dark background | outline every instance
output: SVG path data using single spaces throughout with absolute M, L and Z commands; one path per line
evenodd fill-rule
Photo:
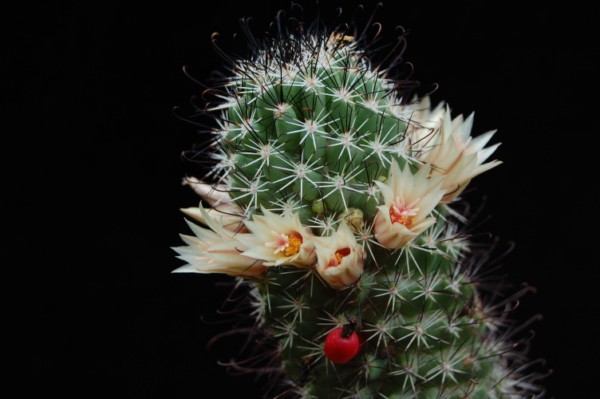
M 214 310 L 224 301 L 227 291 L 214 285 L 223 277 L 169 274 L 179 264 L 169 247 L 179 245 L 178 233 L 187 231 L 178 208 L 196 205 L 197 198 L 179 183 L 190 167 L 180 160 L 180 153 L 200 141 L 195 128 L 176 119 L 170 109 L 177 105 L 189 110 L 189 98 L 202 90 L 180 71 L 187 64 L 195 77 L 204 82 L 224 63 L 211 48 L 210 33 L 220 31 L 225 44 L 239 28 L 239 17 L 254 16 L 253 28 L 260 34 L 277 10 L 288 5 L 288 1 L 250 2 L 240 7 L 224 1 L 208 6 L 199 1 L 127 6 L 99 2 L 95 4 L 29 5 L 4 17 L 14 23 L 4 57 L 10 67 L 1 79 L 11 105 L 4 110 L 18 122 L 3 132 L 3 171 L 11 189 L 6 194 L 5 220 L 17 222 L 2 250 L 7 267 L 18 272 L 16 291 L 9 303 L 17 303 L 17 366 L 23 397 L 36 391 L 46 398 L 199 398 L 218 391 L 220 397 L 257 397 L 259 390 L 250 378 L 231 378 L 215 364 L 225 349 L 205 350 L 208 338 L 228 327 L 201 321 L 218 319 Z M 475 132 L 498 128 L 497 140 L 504 142 L 496 155 L 506 163 L 476 180 L 468 197 L 474 205 L 486 200 L 485 211 L 493 217 L 477 230 L 500 236 L 504 243 L 516 241 L 516 249 L 503 263 L 503 271 L 516 290 L 522 281 L 538 288 L 538 294 L 525 296 L 513 317 L 521 324 L 540 312 L 545 318 L 535 324 L 531 358 L 546 358 L 547 364 L 538 370 L 555 370 L 545 383 L 551 397 L 589 397 L 595 390 L 597 332 L 590 323 L 599 321 L 595 295 L 597 206 L 596 149 L 590 140 L 598 135 L 597 116 L 591 108 L 596 102 L 594 53 L 597 47 L 590 38 L 596 23 L 594 13 L 571 2 L 561 7 L 522 8 L 476 2 L 437 6 L 426 3 L 388 1 L 376 19 L 383 22 L 390 44 L 394 39 L 394 26 L 402 25 L 410 32 L 406 59 L 415 65 L 415 75 L 426 92 L 438 82 L 434 100 L 448 100 L 456 114 L 477 110 Z M 354 2 L 322 1 L 321 11 L 328 16 L 340 2 L 351 12 Z M 313 2 L 307 2 L 307 16 L 313 15 Z

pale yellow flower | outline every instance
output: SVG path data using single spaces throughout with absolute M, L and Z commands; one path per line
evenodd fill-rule
M 187 216 L 205 225 L 208 223 L 206 217 L 216 220 L 227 230 L 231 232 L 243 233 L 247 233 L 247 230 L 243 222 L 245 217 L 240 213 L 241 209 L 234 203 L 220 206 L 217 208 L 206 209 L 202 213 L 199 207 L 182 208 L 181 211 Z
M 206 202 L 212 207 L 205 212 L 201 212 L 199 207 L 193 207 L 180 209 L 185 215 L 194 219 L 203 224 L 207 224 L 204 215 L 208 216 L 219 221 L 224 228 L 230 231 L 243 233 L 248 232 L 243 223 L 244 217 L 244 210 L 231 198 L 224 185 L 213 185 L 205 183 L 193 177 L 189 177 L 184 180 L 184 184 L 189 186 Z
M 432 164 L 434 168 L 434 174 L 444 175 L 443 187 L 446 193 L 442 200 L 443 203 L 452 202 L 466 187 L 472 178 L 500 164 L 502 161 L 495 160 L 484 163 L 493 153 L 500 144 L 495 144 L 489 147 L 484 148 L 497 131 L 492 131 L 485 133 L 474 138 L 470 136 L 474 114 L 470 115 L 466 120 L 460 115 L 454 119 L 451 118 L 449 109 L 447 109 L 443 119 L 440 131 L 431 150 L 423 160 Z
M 305 267 L 314 264 L 316 257 L 314 250 L 313 235 L 310 228 L 303 226 L 297 213 L 289 215 L 276 214 L 263 208 L 262 211 L 263 215 L 254 215 L 253 220 L 244 222 L 251 234 L 240 235 L 240 239 L 247 248 L 242 254 L 250 257 L 264 260 L 266 266 L 288 265 L 301 267 Z
M 198 195 L 212 207 L 213 207 L 232 202 L 232 200 L 225 185 L 219 184 L 208 184 L 194 177 L 188 177 L 183 180 L 183 185 L 186 185 L 193 189 Z
M 314 239 L 317 256 L 317 271 L 324 281 L 333 288 L 337 289 L 341 289 L 356 282 L 360 277 L 364 268 L 364 251 L 362 245 L 359 244 L 345 221 L 341 221 L 337 231 L 330 236 L 324 237 L 315 237 Z
M 438 204 L 445 193 L 442 189 L 442 177 L 430 177 L 430 169 L 427 165 L 420 168 L 414 175 L 407 165 L 402 171 L 394 159 L 390 169 L 390 173 L 386 182 L 376 182 L 383 196 L 383 205 L 379 206 L 374 223 L 375 238 L 386 248 L 395 249 L 401 248 L 407 245 L 415 238 L 435 222 L 435 217 L 429 215 Z
M 433 165 L 432 176 L 444 176 L 443 188 L 446 192 L 441 202 L 446 203 L 451 202 L 462 193 L 472 178 L 500 164 L 499 160 L 483 163 L 490 157 L 500 144 L 497 144 L 484 148 L 496 132 L 494 130 L 473 138 L 471 134 L 474 115 L 472 114 L 465 119 L 460 115 L 453 120 L 448 105 L 444 109 L 441 104 L 429 112 L 430 101 L 426 96 L 419 105 L 420 111 L 415 113 L 414 125 L 408 134 L 413 143 L 413 153 L 417 154 L 417 158 L 424 163 Z
M 177 257 L 188 263 L 173 272 L 178 273 L 192 272 L 197 273 L 221 273 L 233 276 L 254 277 L 262 275 L 266 268 L 261 260 L 249 257 L 242 254 L 246 247 L 238 240 L 245 234 L 237 234 L 227 229 L 215 219 L 209 216 L 201 205 L 198 210 L 208 228 L 203 228 L 193 223 L 187 222 L 195 236 L 181 235 L 182 240 L 188 245 L 172 248 L 180 255 Z
M 431 109 L 431 102 L 430 97 L 426 96 L 420 99 L 414 98 L 410 103 L 399 105 L 392 105 L 391 108 L 394 116 L 408 123 L 405 134 L 406 139 L 397 145 L 402 151 L 407 153 L 412 157 L 417 159 L 424 153 L 430 149 L 431 142 L 440 126 L 445 112 L 444 103 L 438 104 L 435 108 Z

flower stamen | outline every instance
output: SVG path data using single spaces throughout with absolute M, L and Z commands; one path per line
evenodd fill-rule
M 329 267 L 337 266 L 341 263 L 343 258 L 347 256 L 351 253 L 351 249 L 349 247 L 345 247 L 337 250 L 334 255 L 330 260 L 328 264 Z
M 389 210 L 391 222 L 401 224 L 405 226 L 409 229 L 413 226 L 415 218 L 419 209 L 414 207 L 418 201 L 418 199 L 409 204 L 405 204 L 405 203 L 400 197 L 396 197 L 396 199 L 391 205 Z
M 276 237 L 276 240 L 269 242 L 265 243 L 266 247 L 274 249 L 274 254 L 282 253 L 286 257 L 292 256 L 298 254 L 302 245 L 303 241 L 302 235 L 296 232 L 294 232 L 288 235 L 283 233 L 280 233 L 273 231 L 270 232 Z

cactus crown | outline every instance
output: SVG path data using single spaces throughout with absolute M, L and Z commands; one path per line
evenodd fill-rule
M 361 209 L 368 220 L 372 221 L 377 203 L 375 181 L 384 179 L 394 158 L 403 166 L 414 154 L 406 138 L 408 116 L 394 90 L 395 85 L 380 72 L 375 71 L 350 37 L 332 33 L 329 37 L 313 36 L 298 37 L 291 35 L 258 52 L 255 59 L 238 62 L 228 88 L 229 95 L 220 141 L 224 163 L 218 167 L 228 179 L 228 190 L 234 199 L 248 214 L 262 206 L 281 213 L 291 210 L 298 212 L 304 224 L 338 216 L 352 208 Z
M 373 66 L 365 54 L 361 39 L 344 31 L 285 30 L 257 45 L 253 57 L 234 61 L 217 103 L 207 107 L 219 123 L 213 134 L 215 166 L 208 176 L 212 183 L 191 179 L 186 180 L 209 206 L 184 209 L 185 214 L 205 227 L 190 222 L 194 236 L 182 236 L 186 245 L 175 249 L 187 263 L 178 272 L 223 273 L 238 277 L 249 290 L 257 334 L 264 334 L 275 354 L 270 367 L 260 369 L 278 376 L 281 397 L 440 398 L 525 398 L 537 389 L 519 367 L 520 358 L 502 325 L 505 319 L 497 315 L 497 306 L 485 302 L 476 286 L 468 240 L 459 232 L 462 215 L 451 206 L 473 177 L 497 165 L 499 161 L 485 162 L 498 145 L 486 146 L 494 132 L 470 138 L 473 116 L 452 118 L 448 107 L 441 104 L 431 110 L 429 98 L 407 100 L 397 81 L 388 77 L 384 68 Z M 341 340 L 357 334 L 361 350 L 342 364 L 322 350 L 327 337 L 342 327 Z

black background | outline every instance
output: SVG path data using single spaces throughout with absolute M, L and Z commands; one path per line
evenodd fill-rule
M 205 82 L 223 64 L 210 45 L 210 33 L 219 30 L 225 43 L 239 30 L 239 17 L 254 16 L 253 28 L 260 34 L 277 10 L 288 5 L 288 1 L 249 2 L 240 7 L 224 1 L 212 4 L 173 1 L 135 6 L 65 2 L 60 5 L 31 5 L 4 16 L 14 23 L 5 53 L 9 68 L 3 77 L 3 87 L 16 90 L 6 110 L 18 123 L 3 132 L 3 171 L 11 189 L 6 193 L 5 220 L 16 221 L 2 250 L 6 267 L 19 272 L 15 280 L 17 293 L 11 294 L 10 307 L 18 309 L 16 325 L 20 396 L 36 392 L 47 398 L 208 398 L 213 391 L 220 397 L 258 397 L 259 388 L 251 378 L 231 378 L 216 364 L 224 349 L 205 350 L 209 338 L 226 327 L 201 321 L 217 319 L 215 311 L 228 292 L 214 285 L 223 277 L 169 274 L 179 264 L 170 248 L 179 244 L 178 233 L 187 231 L 178 208 L 196 205 L 197 198 L 179 183 L 190 167 L 180 160 L 180 153 L 199 141 L 195 128 L 176 119 L 170 109 L 177 105 L 189 109 L 189 96 L 200 94 L 201 88 L 185 77 L 180 68 L 187 64 L 195 77 Z M 438 82 L 434 100 L 447 100 L 457 114 L 477 110 L 475 132 L 498 128 L 497 140 L 504 142 L 496 155 L 506 163 L 476 180 L 467 199 L 478 205 L 487 197 L 484 211 L 493 217 L 478 229 L 518 244 L 501 269 L 516 288 L 525 280 L 539 292 L 525 297 L 513 317 L 522 323 L 540 312 L 545 318 L 531 326 L 536 332 L 530 357 L 548 360 L 539 370 L 555 370 L 545 383 L 551 397 L 594 397 L 597 366 L 597 332 L 591 324 L 599 320 L 595 296 L 597 205 L 596 149 L 590 140 L 598 135 L 594 82 L 596 46 L 590 38 L 596 23 L 593 13 L 570 2 L 561 8 L 549 6 L 524 8 L 484 2 L 447 3 L 443 6 L 389 1 L 378 14 L 390 43 L 394 40 L 394 27 L 401 24 L 410 32 L 406 59 L 415 66 L 415 75 L 426 92 Z M 322 2 L 322 14 L 330 15 L 339 3 L 351 12 L 354 2 Z

